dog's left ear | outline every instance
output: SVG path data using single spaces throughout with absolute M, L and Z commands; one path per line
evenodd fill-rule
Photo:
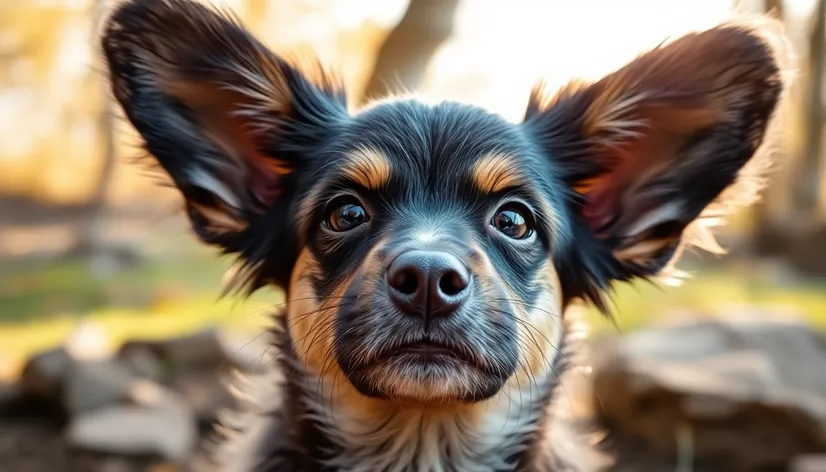
M 685 230 L 736 178 L 761 145 L 783 89 L 780 67 L 770 44 L 754 30 L 742 26 L 726 25 L 686 36 L 644 54 L 617 71 L 590 85 L 571 84 L 550 98 L 535 87 L 524 124 L 539 141 L 575 198 L 572 210 L 578 220 L 626 273 L 614 278 L 655 275 L 673 257 Z

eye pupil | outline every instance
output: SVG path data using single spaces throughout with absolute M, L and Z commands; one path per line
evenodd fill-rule
M 524 239 L 528 237 L 532 234 L 532 230 L 525 217 L 520 211 L 513 209 L 504 209 L 498 211 L 494 217 L 492 223 L 500 232 L 513 239 Z
M 361 204 L 354 202 L 345 202 L 334 207 L 327 220 L 327 225 L 333 230 L 338 232 L 351 230 L 367 221 L 367 215 L 365 210 Z

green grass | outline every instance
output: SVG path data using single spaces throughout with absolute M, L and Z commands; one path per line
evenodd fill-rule
M 0 322 L 6 323 L 69 313 L 82 314 L 108 306 L 144 306 L 168 298 L 189 297 L 195 294 L 215 293 L 220 285 L 220 277 L 227 263 L 187 247 L 185 253 L 172 258 L 159 258 L 133 269 L 121 271 L 112 277 L 96 277 L 83 260 L 65 260 L 49 262 L 17 262 L 5 265 L 0 272 Z
M 701 271 L 678 287 L 662 287 L 640 282 L 618 286 L 614 299 L 617 323 L 623 331 L 634 330 L 649 324 L 660 316 L 684 309 L 690 309 L 713 315 L 724 314 L 733 307 L 740 305 L 758 306 L 764 308 L 791 309 L 803 316 L 806 320 L 821 330 L 826 330 L 826 281 L 815 280 L 788 286 L 780 286 L 756 274 L 748 276 L 721 270 Z M 612 324 L 597 320 L 598 329 L 614 329 Z M 598 315 L 591 309 L 592 316 L 598 320 Z
M 153 256 L 146 264 L 120 271 L 109 277 L 97 277 L 85 262 L 77 260 L 56 260 L 48 262 L 0 263 L 0 371 L 18 368 L 21 360 L 34 352 L 60 345 L 82 320 L 91 321 L 105 329 L 115 345 L 130 337 L 157 338 L 177 335 L 208 326 L 222 326 L 233 329 L 254 331 L 265 325 L 268 308 L 283 301 L 282 295 L 272 290 L 264 290 L 247 300 L 230 297 L 219 299 L 222 275 L 231 261 L 217 258 L 210 250 L 186 243 L 176 245 L 175 251 Z
M 105 278 L 97 278 L 81 261 L 55 261 L 44 263 L 5 263 L 0 266 L 0 374 L 5 368 L 17 368 L 25 357 L 35 352 L 61 344 L 81 320 L 90 320 L 105 328 L 115 345 L 130 337 L 167 337 L 214 325 L 251 332 L 265 325 L 267 308 L 282 301 L 281 293 L 265 290 L 246 301 L 231 298 L 219 299 L 222 275 L 228 264 L 227 259 L 219 259 L 209 250 L 193 244 L 184 243 L 151 258 L 149 263 Z M 691 308 L 714 313 L 734 304 L 789 307 L 797 309 L 819 328 L 826 329 L 826 283 L 821 280 L 782 288 L 749 271 L 738 274 L 731 271 L 705 270 L 679 287 L 659 287 L 645 283 L 619 286 L 614 299 L 617 323 L 624 332 L 648 325 L 659 316 L 681 308 Z M 602 319 L 592 310 L 597 331 L 614 329 L 612 324 Z

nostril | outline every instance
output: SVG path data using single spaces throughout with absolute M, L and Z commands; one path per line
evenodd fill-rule
M 406 295 L 411 295 L 415 293 L 418 288 L 418 279 L 413 271 L 401 271 L 395 275 L 391 281 L 391 285 L 400 292 Z
M 451 296 L 457 295 L 464 290 L 468 286 L 468 282 L 467 278 L 457 271 L 448 271 L 443 275 L 439 281 L 439 290 L 446 295 Z
M 470 291 L 469 288 L 472 278 L 462 261 L 450 253 L 435 251 L 409 250 L 395 257 L 388 266 L 385 279 L 388 296 L 397 307 L 406 314 L 426 318 L 437 316 L 441 317 L 448 316 L 457 311 Z

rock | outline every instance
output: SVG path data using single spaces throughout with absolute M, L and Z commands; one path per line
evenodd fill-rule
M 188 369 L 194 369 L 216 367 L 231 367 L 232 359 L 227 353 L 222 335 L 217 329 L 209 328 L 192 334 L 167 341 L 164 347 L 167 359 L 173 366 L 184 367 Z
M 22 395 L 22 389 L 16 384 L 0 381 L 0 416 L 3 416 L 8 411 L 13 408 L 15 404 L 19 401 Z
M 84 414 L 74 419 L 70 424 L 67 431 L 67 440 L 72 446 L 96 452 L 129 456 L 151 456 L 158 457 L 182 464 L 191 454 L 197 442 L 197 429 L 194 417 L 177 399 L 165 398 L 160 403 L 150 406 L 114 406 Z
M 120 358 L 99 358 L 92 356 L 87 359 L 76 359 L 66 350 L 61 348 L 45 352 L 30 359 L 23 371 L 19 384 L 19 389 L 22 395 L 40 400 L 45 400 L 49 405 L 53 405 L 69 415 L 74 415 L 117 404 L 126 404 L 135 403 L 133 396 L 135 385 L 141 378 L 158 377 L 151 370 L 157 366 L 150 366 L 148 361 L 131 352 L 127 359 L 131 364 Z
M 28 360 L 23 369 L 20 380 L 20 386 L 25 394 L 59 402 L 63 384 L 74 362 L 66 349 L 62 348 L 57 348 L 36 355 Z
M 226 353 L 221 335 L 217 330 L 209 328 L 184 336 L 167 340 L 132 340 L 124 343 L 119 352 L 117 357 L 126 357 L 130 352 L 141 351 L 150 352 L 166 366 L 175 370 L 205 367 L 217 367 L 223 365 L 227 365 L 230 360 Z
M 164 382 L 166 375 L 166 369 L 156 350 L 142 343 L 134 342 L 126 344 L 121 348 L 116 357 L 132 375 L 152 380 L 156 382 Z
M 115 360 L 96 361 L 75 363 L 71 369 L 65 383 L 65 395 L 64 404 L 67 411 L 75 415 L 129 401 L 132 387 L 137 378 L 129 372 L 125 365 Z
M 794 458 L 789 469 L 789 472 L 822 472 L 826 471 L 826 454 L 811 454 L 809 455 L 805 455 Z
M 726 318 L 691 317 L 620 338 L 600 340 L 594 346 L 594 392 L 597 410 L 614 434 L 639 440 L 656 455 L 676 457 L 678 447 L 675 431 L 691 430 L 694 455 L 699 458 L 710 458 L 721 470 L 732 471 L 770 470 L 785 468 L 793 458 L 802 454 L 826 451 L 826 370 L 815 366 L 826 366 L 826 343 L 808 326 L 787 316 L 752 310 L 732 310 Z
M 226 380 L 219 374 L 212 370 L 207 371 L 195 371 L 183 372 L 171 383 L 171 388 L 180 395 L 189 408 L 193 413 L 202 427 L 211 427 L 218 418 L 218 414 L 223 410 L 235 406 L 235 400 L 228 387 Z
M 259 369 L 266 361 L 267 340 L 265 336 L 249 337 L 230 336 L 214 328 L 209 328 L 184 336 L 168 340 L 133 340 L 123 344 L 117 356 L 125 359 L 137 353 L 143 357 L 147 353 L 153 354 L 160 363 L 161 369 L 172 371 L 173 375 L 181 371 L 211 369 L 238 369 L 246 371 Z

